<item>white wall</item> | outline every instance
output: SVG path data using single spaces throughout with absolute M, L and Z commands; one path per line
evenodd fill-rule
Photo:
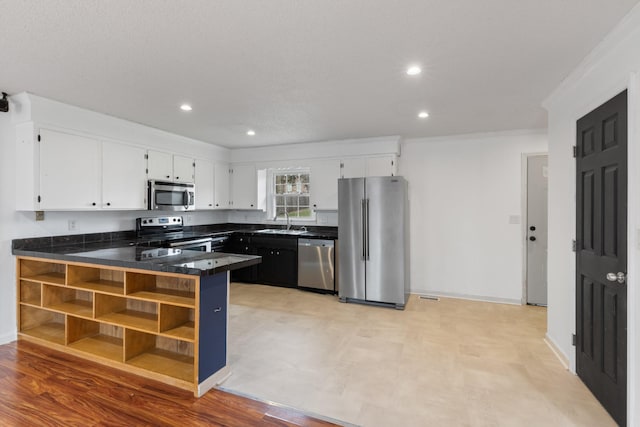
M 522 216 L 522 154 L 547 152 L 546 133 L 530 131 L 456 136 L 443 138 L 413 139 L 403 142 L 399 173 L 408 179 L 411 217 L 411 290 L 415 293 L 461 297 L 505 302 L 520 303 L 522 296 L 522 224 L 509 224 L 510 215 Z
M 571 151 L 576 139 L 576 120 L 628 87 L 629 112 L 628 239 L 628 279 L 627 283 L 628 301 L 627 359 L 628 377 L 628 425 L 638 425 L 640 421 L 640 407 L 638 389 L 640 378 L 638 345 L 640 294 L 637 289 L 640 284 L 640 267 L 638 245 L 638 235 L 640 231 L 640 161 L 640 81 L 636 74 L 640 68 L 640 6 L 636 6 L 621 22 L 545 102 L 549 115 L 549 242 L 548 285 L 549 289 L 548 328 L 547 336 L 570 362 L 570 369 L 575 370 L 575 349 L 571 344 L 571 336 L 575 331 L 575 255 L 571 249 L 571 240 L 575 238 L 575 164 Z

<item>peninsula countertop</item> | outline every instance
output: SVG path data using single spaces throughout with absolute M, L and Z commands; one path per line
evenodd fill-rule
M 154 271 L 204 276 L 237 269 L 261 263 L 261 256 L 215 252 L 208 253 L 197 251 L 163 248 L 152 248 L 136 246 L 134 241 L 119 241 L 90 243 L 62 246 L 43 246 L 35 248 L 14 248 L 12 253 L 17 256 L 30 257 L 122 267 Z

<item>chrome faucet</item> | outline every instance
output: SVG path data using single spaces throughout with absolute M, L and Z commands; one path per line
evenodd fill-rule
M 287 224 L 287 228 L 285 229 L 290 230 L 291 226 L 290 221 L 290 217 L 287 211 L 285 211 L 286 218 Z

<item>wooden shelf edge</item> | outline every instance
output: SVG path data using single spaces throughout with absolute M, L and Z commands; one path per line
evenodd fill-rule
M 45 308 L 39 303 L 37 304 L 25 301 L 19 301 L 20 305 L 36 308 L 40 309 Z
M 193 301 L 185 302 L 176 301 L 174 298 L 185 299 L 188 297 L 178 297 L 167 294 L 160 293 L 148 291 L 133 292 L 135 293 L 126 294 L 124 297 L 138 300 L 147 301 L 169 305 L 195 309 L 196 304 L 195 301 L 195 295 L 194 293 Z M 162 295 L 164 296 L 159 298 L 155 298 L 152 296 L 143 296 L 146 294 L 153 294 Z

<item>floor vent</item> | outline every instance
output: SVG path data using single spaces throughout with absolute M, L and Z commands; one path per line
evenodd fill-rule
M 422 295 L 418 297 L 421 299 L 430 300 L 438 301 L 441 299 L 439 298 L 434 296 Z

